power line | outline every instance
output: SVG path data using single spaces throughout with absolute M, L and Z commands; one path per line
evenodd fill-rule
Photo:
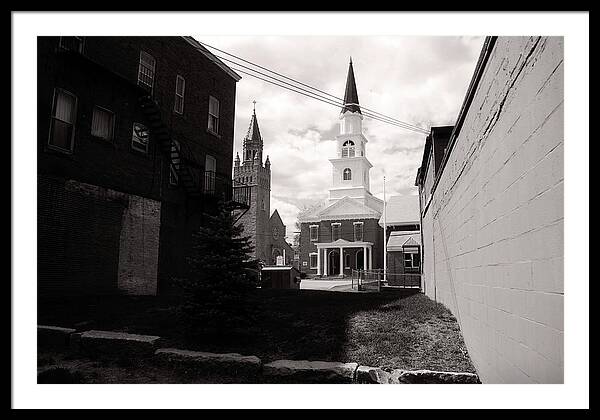
M 208 47 L 244 62 L 269 72 L 300 85 L 328 96 L 343 103 L 343 99 L 324 91 L 272 70 L 260 65 L 205 43 L 198 41 L 204 46 Z M 382 122 L 388 122 L 381 119 L 385 119 L 402 125 L 402 128 L 413 128 L 413 131 L 419 131 L 428 135 L 429 131 L 420 127 L 386 115 L 374 110 L 361 106 L 361 111 L 366 111 L 365 115 L 375 120 L 374 116 L 378 116 Z M 266 77 L 268 77 L 302 90 L 306 91 L 307 90 L 271 76 L 221 56 L 215 55 L 220 59 L 230 62 L 256 72 Z M 324 99 L 331 100 L 313 92 L 309 92 Z M 241 73 L 248 74 L 243 72 Z
M 275 71 L 262 66 L 222 50 L 210 45 L 200 42 L 202 44 L 242 61 L 255 66 L 289 80 L 324 94 L 333 98 L 339 100 L 343 102 L 343 99 L 314 87 L 284 75 Z M 362 109 L 396 121 L 397 122 L 403 123 L 414 127 L 423 130 L 421 127 L 411 124 L 405 122 L 388 116 L 368 108 L 361 106 Z M 234 61 L 229 60 L 217 55 L 218 58 L 232 62 Z
M 291 91 L 320 101 L 334 106 L 338 108 L 343 108 L 343 105 L 337 103 L 332 100 L 327 100 L 317 96 L 313 93 L 309 94 L 303 92 L 283 85 L 248 72 L 234 67 L 231 68 L 236 71 L 256 78 L 275 85 Z M 379 117 L 374 116 L 369 114 L 364 114 L 369 118 L 392 125 L 409 130 L 417 132 L 422 133 L 428 134 L 428 132 L 421 128 L 414 128 L 410 127 L 397 123 L 385 120 Z M 294 88 L 301 89 L 296 87 Z M 262 75 L 262 73 L 258 73 Z
M 223 57 L 217 56 L 217 57 L 241 67 L 277 81 L 277 82 L 285 84 L 292 87 L 303 91 L 320 98 L 326 101 L 335 103 L 338 107 L 343 108 L 344 104 L 342 100 L 339 101 L 330 99 L 322 95 L 284 81 L 249 67 Z M 418 127 L 402 122 L 397 122 L 387 117 L 381 117 L 374 115 L 370 112 L 364 111 L 363 115 L 369 118 L 374 119 L 404 128 L 415 131 L 426 133 L 428 132 Z M 250 74 L 236 68 L 234 69 L 250 76 L 255 76 Z M 261 79 L 265 81 L 270 82 L 269 80 Z

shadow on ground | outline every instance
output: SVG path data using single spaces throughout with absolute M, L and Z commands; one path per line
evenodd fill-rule
M 466 351 L 457 322 L 448 310 L 415 291 L 375 293 L 349 293 L 309 290 L 263 290 L 252 295 L 254 306 L 251 325 L 242 329 L 227 331 L 218 336 L 212 335 L 191 340 L 186 339 L 173 309 L 177 302 L 176 298 L 140 297 L 84 297 L 41 301 L 38 306 L 39 324 L 73 327 L 80 329 L 100 329 L 124 331 L 134 333 L 158 335 L 166 339 L 165 346 L 213 352 L 233 352 L 260 357 L 265 362 L 281 359 L 338 361 L 393 368 L 474 372 Z

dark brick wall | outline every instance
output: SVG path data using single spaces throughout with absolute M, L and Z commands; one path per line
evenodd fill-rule
M 300 267 L 301 271 L 311 274 L 316 274 L 316 269 L 310 269 L 309 254 L 318 251 L 314 242 L 310 241 L 309 225 L 319 225 L 319 233 L 318 242 L 332 242 L 331 223 L 340 223 L 340 238 L 350 241 L 354 241 L 354 227 L 353 222 L 361 221 L 364 223 L 363 228 L 363 241 L 373 243 L 373 269 L 383 267 L 383 255 L 382 251 L 383 245 L 383 230 L 378 224 L 378 219 L 357 219 L 355 220 L 326 220 L 316 223 L 301 223 L 300 246 Z M 361 249 L 352 249 L 344 251 L 350 253 L 350 265 L 351 269 L 356 268 L 355 263 L 355 254 Z M 303 261 L 307 262 L 308 266 L 303 266 Z
M 202 223 L 201 211 L 214 212 L 215 202 L 204 198 L 191 199 L 182 188 L 169 185 L 169 162 L 151 138 L 148 154 L 131 149 L 132 122 L 146 122 L 137 99 L 145 93 L 136 83 L 141 48 L 153 55 L 157 62 L 155 78 L 154 95 L 160 106 L 162 120 L 169 128 L 172 138 L 189 145 L 195 160 L 203 167 L 207 153 L 217 159 L 217 173 L 231 179 L 233 148 L 233 136 L 236 82 L 181 37 L 86 37 L 83 55 L 58 49 L 59 37 L 38 37 L 38 179 L 54 179 L 58 184 L 73 180 L 161 201 L 161 219 L 158 272 L 159 292 L 169 289 L 171 277 L 187 274 L 185 257 L 188 253 L 191 233 Z M 76 220 L 69 229 L 55 221 L 66 202 L 58 186 L 50 187 L 47 181 L 38 181 L 40 200 L 38 211 L 41 226 L 38 250 L 43 258 L 38 269 L 40 277 L 48 275 L 45 284 L 64 285 L 64 289 L 73 289 L 67 283 L 79 273 L 83 282 L 94 278 L 110 289 L 116 284 L 116 272 L 111 262 L 115 252 L 118 260 L 120 222 L 111 204 L 95 202 L 91 207 L 79 206 L 83 212 L 98 218 L 98 229 L 90 231 L 87 219 Z M 70 91 L 78 97 L 73 153 L 58 152 L 47 147 L 54 89 L 58 87 Z M 116 120 L 114 141 L 109 142 L 90 136 L 92 110 L 96 104 L 114 112 Z M 93 245 L 77 249 L 107 257 L 105 266 L 97 266 L 95 260 L 80 258 L 80 264 L 66 258 L 71 245 L 81 242 L 66 236 L 75 227 L 81 230 L 81 237 Z M 220 128 L 218 136 L 207 132 L 209 94 L 220 100 Z M 180 115 L 173 113 L 175 84 L 178 73 L 186 79 L 184 114 Z M 69 265 L 72 271 L 62 282 L 61 277 Z M 110 230 L 106 226 L 109 222 L 102 219 L 105 212 L 110 221 Z M 97 278 L 88 274 L 93 271 L 100 273 Z
M 127 203 L 119 199 L 108 200 L 69 189 L 61 179 L 38 175 L 38 207 L 37 211 L 38 235 L 38 292 L 42 295 L 69 294 L 100 294 L 117 292 L 117 276 L 119 252 L 119 239 L 122 215 Z

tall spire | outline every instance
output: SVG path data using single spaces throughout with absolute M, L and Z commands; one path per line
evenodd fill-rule
M 243 142 L 243 159 L 245 163 L 250 162 L 251 164 L 258 163 L 262 164 L 263 143 L 258 124 L 255 108 L 256 101 L 253 101 L 254 105 L 253 112 L 248 130 Z
M 246 136 L 246 140 L 252 142 L 258 142 L 262 143 L 262 138 L 260 132 L 256 115 L 255 105 L 257 101 L 253 101 L 254 106 L 250 124 Z
M 344 99 L 344 106 L 341 112 L 342 114 L 348 111 L 361 113 L 358 97 L 354 74 L 352 60 L 351 56 L 348 71 L 347 80 Z

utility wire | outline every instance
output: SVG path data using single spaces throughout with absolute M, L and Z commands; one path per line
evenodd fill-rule
M 299 81 L 267 68 L 252 62 L 244 59 L 235 55 L 202 42 L 200 43 L 210 48 L 214 49 L 244 62 L 250 64 L 277 75 L 286 79 L 307 87 L 331 97 L 335 99 L 343 101 L 343 99 L 329 93 L 313 87 L 307 84 L 303 83 Z M 387 116 L 371 109 L 365 107 L 361 107 L 362 109 L 370 111 L 383 117 L 391 119 L 404 124 L 410 125 L 416 128 L 423 130 L 421 127 L 407 123 L 403 121 Z M 228 61 L 232 61 L 222 57 L 217 55 L 218 58 L 227 60 Z
M 260 65 L 252 62 L 205 43 L 199 41 L 200 44 L 235 58 L 241 61 L 257 67 L 298 84 L 331 97 L 335 100 L 339 100 L 343 102 L 343 99 L 314 87 L 289 77 Z M 410 124 L 398 119 L 387 116 L 386 115 L 368 108 L 361 106 L 361 110 L 368 112 L 370 118 L 375 119 L 372 115 L 376 115 L 383 119 L 387 119 L 396 123 L 404 126 L 403 128 L 413 127 L 414 131 L 418 131 L 427 134 L 430 132 L 416 125 Z M 271 76 L 245 66 L 241 64 L 221 56 L 216 55 L 218 58 L 235 64 L 256 72 L 264 76 L 272 78 L 278 81 L 295 87 L 299 89 L 306 90 L 283 81 Z M 315 92 L 311 92 L 312 94 L 317 95 Z M 318 95 L 318 96 L 322 97 L 322 95 Z M 241 73 L 248 74 L 243 72 Z
M 343 108 L 343 105 L 340 104 L 331 100 L 322 99 L 321 97 L 315 96 L 317 94 L 308 94 L 301 91 L 283 85 L 248 72 L 244 70 L 239 69 L 235 67 L 232 67 L 233 70 L 240 73 L 248 75 L 283 88 L 291 91 L 297 93 L 301 94 L 310 98 L 315 99 L 320 101 L 334 106 L 338 108 Z M 369 118 L 392 125 L 409 130 L 417 132 L 422 133 L 428 134 L 428 132 L 421 128 L 414 128 L 380 118 L 369 114 L 364 114 Z M 301 88 L 295 87 L 299 90 Z
M 223 57 L 217 56 L 219 58 L 251 71 L 255 72 L 261 75 L 272 79 L 284 84 L 303 91 L 329 102 L 334 102 L 338 107 L 343 108 L 344 104 L 343 100 L 333 100 L 319 94 L 295 85 L 284 81 L 249 67 Z M 424 133 L 428 133 L 426 130 L 403 122 L 397 122 L 397 121 L 387 117 L 380 117 L 375 115 L 371 112 L 367 112 L 364 107 L 361 107 L 362 113 L 366 117 L 395 125 L 407 129 Z M 258 77 L 252 74 L 247 73 L 237 68 L 233 69 L 252 76 Z M 270 82 L 269 80 L 261 79 L 265 81 Z

